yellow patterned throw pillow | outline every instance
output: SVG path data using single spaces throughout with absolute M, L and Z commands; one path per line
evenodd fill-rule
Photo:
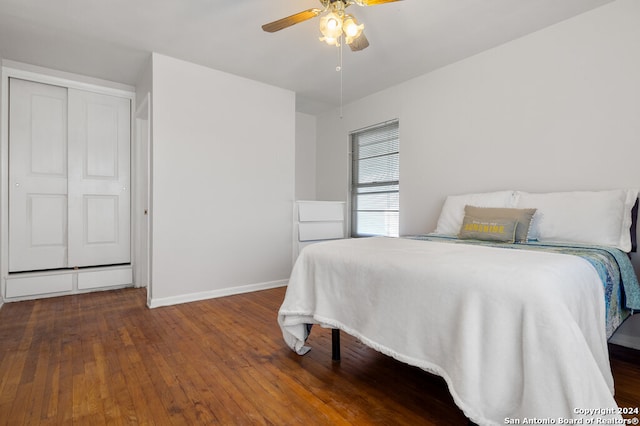
M 517 220 L 511 219 L 486 219 L 474 217 L 469 215 L 465 215 L 458 238 L 463 239 L 473 239 L 498 242 L 514 243 L 516 238 Z
M 512 208 L 489 208 L 466 205 L 464 214 L 484 222 L 489 222 L 499 220 L 517 221 L 517 226 L 515 236 L 515 242 L 520 243 L 526 243 L 528 240 L 528 236 L 531 222 L 536 210 L 535 208 L 526 208 L 522 209 Z

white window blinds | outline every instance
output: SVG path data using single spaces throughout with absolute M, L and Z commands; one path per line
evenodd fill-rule
M 352 236 L 371 236 L 375 235 L 398 236 L 399 232 L 399 124 L 397 120 L 355 132 L 351 134 L 352 156 L 352 185 L 351 189 L 352 199 Z

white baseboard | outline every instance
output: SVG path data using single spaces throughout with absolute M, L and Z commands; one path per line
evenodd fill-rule
M 252 284 L 241 286 L 231 287 L 203 292 L 186 294 L 164 298 L 153 298 L 149 301 L 148 306 L 150 308 L 154 308 L 198 301 L 252 292 L 286 286 L 288 284 L 288 280 L 278 280 L 269 282 Z

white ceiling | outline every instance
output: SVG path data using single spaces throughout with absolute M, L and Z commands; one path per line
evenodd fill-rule
M 340 75 L 335 69 L 339 60 L 339 49 L 319 42 L 318 17 L 275 33 L 265 33 L 261 28 L 262 24 L 320 5 L 317 0 L 0 0 L 0 57 L 7 59 L 134 85 L 152 51 L 296 91 L 298 111 L 315 113 L 340 104 Z M 365 33 L 372 45 L 363 51 L 353 53 L 347 46 L 343 51 L 343 103 L 351 101 L 475 54 L 607 3 L 614 0 L 404 0 L 370 7 L 350 6 L 349 11 L 365 25 Z

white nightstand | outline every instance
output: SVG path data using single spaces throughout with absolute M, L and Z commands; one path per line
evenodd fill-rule
M 345 238 L 346 234 L 345 213 L 346 203 L 338 201 L 296 201 L 295 205 L 294 220 L 294 262 L 297 257 L 301 249 L 306 245 L 321 241 Z

